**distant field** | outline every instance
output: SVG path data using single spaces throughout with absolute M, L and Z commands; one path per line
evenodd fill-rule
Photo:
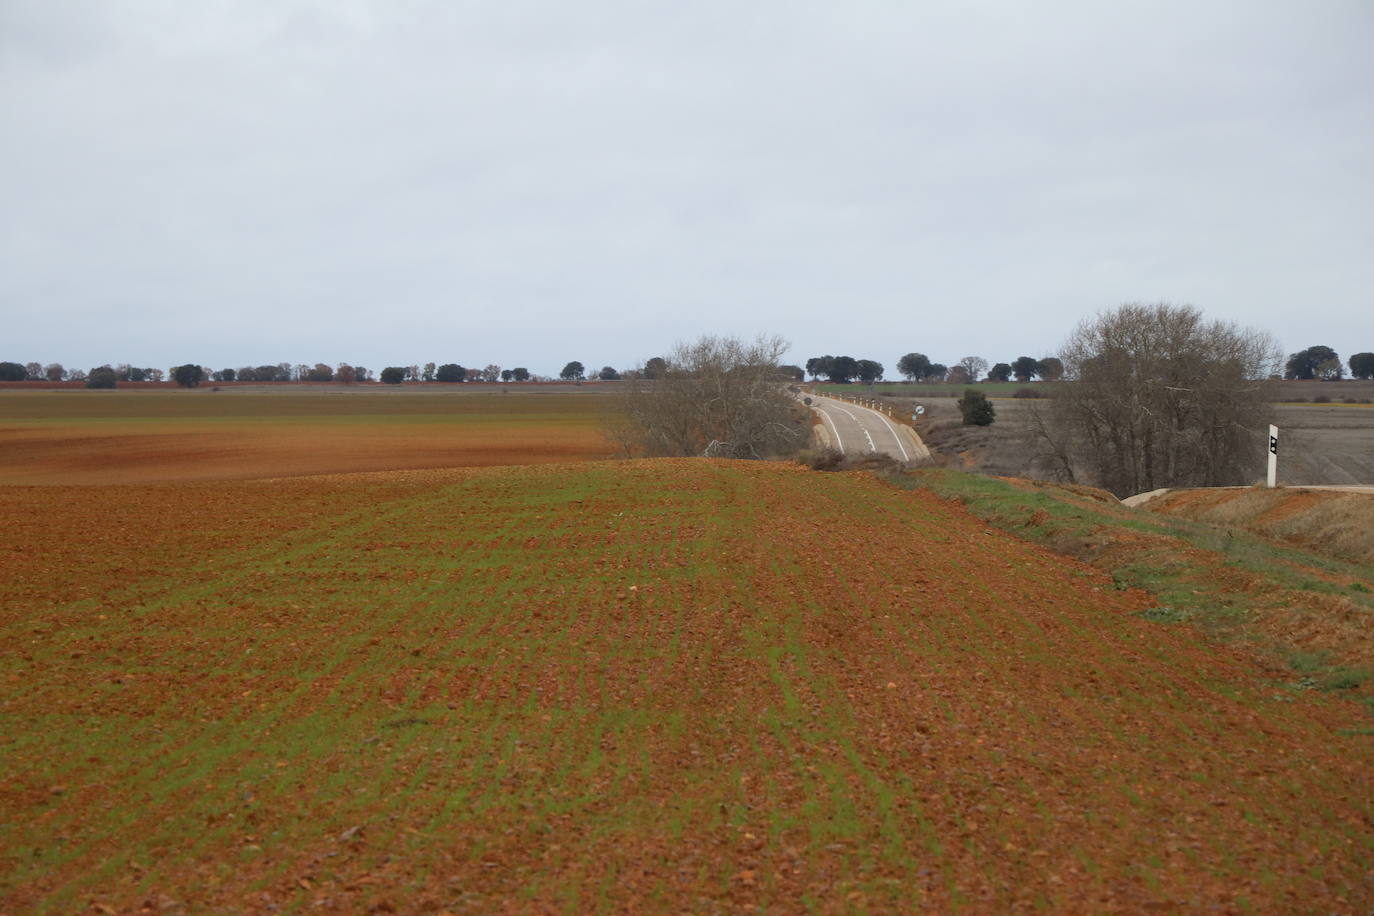
M 787 465 L 692 460 L 596 463 L 103 487 L 0 487 L 0 512 L 12 534 L 0 556 L 0 912 L 490 910 L 1014 910 L 1370 911 L 1374 826 L 1368 714 L 1325 691 L 1290 689 L 1245 655 L 1204 646 L 1191 631 L 1154 622 L 1156 599 L 1096 570 L 1006 535 L 930 491 L 900 492 L 864 474 L 818 474 Z
M 1337 398 L 1329 403 L 1284 402 L 1273 405 L 1282 443 L 1278 471 L 1279 483 L 1285 486 L 1374 484 L 1374 404 L 1348 404 Z M 1043 447 L 1030 439 L 1030 410 L 1046 402 L 1031 399 L 999 398 L 995 403 L 996 419 L 992 427 L 963 427 L 955 398 L 924 397 L 879 399 L 879 403 L 889 403 L 900 416 L 909 416 L 912 406 L 919 403 L 926 410 L 916 427 L 923 440 L 956 467 L 997 475 L 1035 477 L 1038 473 L 1028 462 Z M 1263 449 L 1266 441 L 1257 434 L 1256 449 Z M 1352 383 L 1346 390 L 1356 394 L 1363 390 Z M 1315 390 L 1333 390 L 1329 385 Z
M 607 458 L 615 451 L 600 432 L 607 399 L 592 387 L 510 386 L 298 387 L 292 386 L 181 390 L 52 391 L 7 389 L 0 392 L 0 484 L 113 483 L 228 479 L 434 467 L 473 466 Z

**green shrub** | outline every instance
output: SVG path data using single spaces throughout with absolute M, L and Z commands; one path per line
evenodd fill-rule
M 985 426 L 990 425 L 994 422 L 995 412 L 993 405 L 983 393 L 975 389 L 967 388 L 958 402 L 958 406 L 963 418 L 964 425 L 972 425 Z

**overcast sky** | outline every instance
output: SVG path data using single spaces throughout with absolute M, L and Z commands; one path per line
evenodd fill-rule
M 701 333 L 784 335 L 795 363 L 825 352 L 879 360 L 895 378 L 897 357 L 914 349 L 949 364 L 971 354 L 994 361 L 1052 354 L 1078 320 L 1127 301 L 1169 301 L 1272 332 L 1287 352 L 1320 343 L 1348 353 L 1374 349 L 1374 9 L 1370 0 L 1084 0 L 611 2 L 604 0 L 0 0 L 0 360 L 166 366 L 353 361 L 371 368 L 433 361 L 557 371 L 567 360 L 626 368 Z

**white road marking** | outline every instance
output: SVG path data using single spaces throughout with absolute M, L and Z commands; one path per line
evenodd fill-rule
M 909 462 L 910 458 L 901 441 L 901 437 L 899 436 L 889 420 L 880 412 L 874 411 L 877 415 L 889 429 L 892 434 L 894 439 L 897 443 L 905 461 Z
M 877 452 L 876 446 L 868 430 L 856 416 L 847 409 L 837 405 L 836 409 L 844 413 L 852 419 L 863 433 L 868 442 L 870 452 Z
M 826 395 L 818 395 L 813 406 L 829 424 L 835 436 L 836 444 L 842 455 L 845 451 L 838 428 L 826 407 L 831 407 L 844 413 L 857 425 L 867 439 L 870 452 L 876 453 L 878 450 L 870 432 L 863 422 L 837 399 Z M 888 429 L 904 459 L 908 464 L 912 460 L 902 441 L 901 437 L 891 422 L 880 410 L 855 406 L 857 408 L 876 415 Z M 926 456 L 930 455 L 927 449 Z
M 836 444 L 841 454 L 845 454 L 845 450 L 839 433 L 833 421 L 825 410 L 821 409 L 822 416 L 829 422 L 833 432 L 834 430 Z
M 876 415 L 889 429 L 905 460 L 909 462 L 910 458 L 902 443 L 900 438 L 891 424 L 882 414 L 875 410 L 868 410 L 864 408 L 860 408 Z M 876 446 L 866 428 L 858 418 L 846 408 L 836 405 L 836 409 L 840 410 L 856 422 L 868 440 L 870 451 L 877 452 Z

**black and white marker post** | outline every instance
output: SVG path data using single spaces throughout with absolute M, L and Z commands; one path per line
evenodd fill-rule
M 1278 428 L 1273 425 L 1269 425 L 1269 434 L 1267 484 L 1270 489 L 1276 487 L 1276 479 L 1278 444 Z

